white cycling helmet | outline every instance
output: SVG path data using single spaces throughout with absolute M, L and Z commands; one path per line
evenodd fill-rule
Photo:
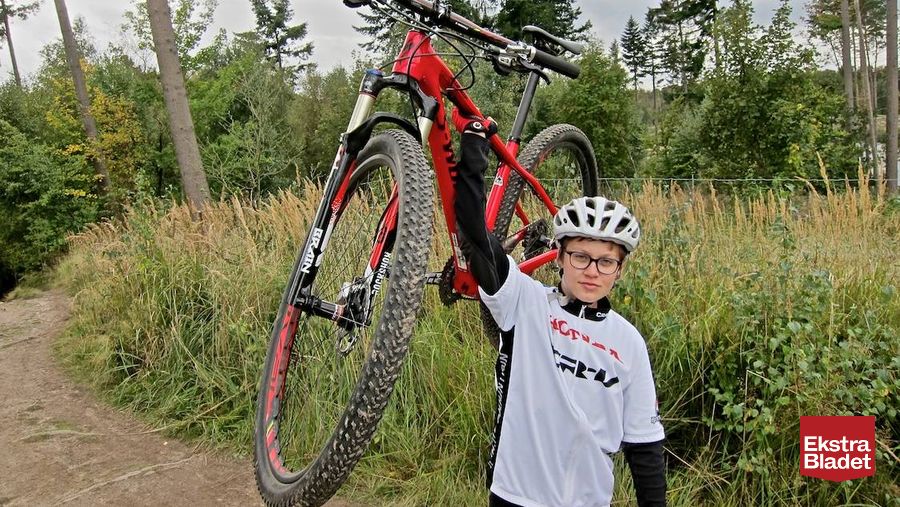
M 640 241 L 640 228 L 637 220 L 625 206 L 618 202 L 597 196 L 577 198 L 559 209 L 553 220 L 555 241 L 559 243 L 561 239 L 568 237 L 581 237 L 609 241 L 622 245 L 628 253 L 634 251 Z

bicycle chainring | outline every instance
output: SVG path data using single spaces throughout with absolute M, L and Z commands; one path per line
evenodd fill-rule
M 530 259 L 549 250 L 552 243 L 552 239 L 549 235 L 550 232 L 548 222 L 542 218 L 541 219 L 531 223 L 525 232 L 525 236 L 522 243 L 524 256 L 525 259 Z
M 451 256 L 446 263 L 440 275 L 440 281 L 438 287 L 439 298 L 445 306 L 450 306 L 461 299 L 461 295 L 454 291 L 453 284 L 455 273 L 455 265 L 454 260 Z

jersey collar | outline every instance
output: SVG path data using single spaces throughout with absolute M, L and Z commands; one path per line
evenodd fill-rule
M 563 294 L 560 286 L 557 286 L 554 292 L 556 294 L 561 307 L 569 313 L 578 317 L 594 321 L 600 321 L 604 320 L 611 309 L 611 305 L 609 299 L 605 297 L 599 300 L 596 308 L 591 308 L 589 304 L 581 301 L 576 298 L 571 298 Z

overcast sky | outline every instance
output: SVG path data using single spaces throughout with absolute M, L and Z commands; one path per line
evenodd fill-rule
M 315 46 L 313 60 L 326 70 L 337 64 L 350 64 L 353 53 L 361 39 L 351 26 L 360 23 L 358 13 L 344 6 L 340 0 L 292 0 L 296 21 L 308 21 L 309 39 Z M 39 50 L 48 43 L 61 37 L 53 0 L 43 0 L 39 11 L 26 20 L 12 19 L 11 26 L 14 46 L 22 75 L 27 75 L 36 71 L 40 64 Z M 620 37 L 629 15 L 641 21 L 648 7 L 660 5 L 658 0 L 576 0 L 583 13 L 583 20 L 591 20 L 595 34 L 608 44 L 612 39 Z M 112 41 L 120 42 L 122 36 L 123 13 L 133 5 L 126 1 L 92 0 L 66 0 L 70 18 L 83 17 L 98 49 L 102 50 Z M 207 40 L 222 27 L 230 33 L 252 30 L 255 20 L 247 0 L 220 0 L 213 25 L 207 33 Z M 768 23 L 779 0 L 757 0 L 753 2 L 757 23 Z M 8 50 L 4 41 L 0 56 L 0 75 L 4 79 L 12 73 Z M 794 9 L 793 19 L 800 24 L 805 0 L 789 0 Z M 25 0 L 13 0 L 19 4 Z

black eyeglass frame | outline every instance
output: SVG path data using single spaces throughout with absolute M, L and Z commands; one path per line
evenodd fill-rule
M 569 255 L 569 261 L 572 267 L 581 271 L 587 270 L 592 263 L 596 266 L 597 272 L 603 275 L 610 275 L 614 274 L 620 270 L 624 260 L 615 259 L 610 257 L 606 257 L 594 258 L 583 252 L 574 252 L 563 249 L 563 253 Z M 589 259 L 589 262 L 583 267 L 576 266 L 572 259 L 573 254 L 583 255 Z M 609 272 L 603 271 L 605 270 L 601 268 L 600 261 L 611 261 L 615 262 L 615 269 Z

